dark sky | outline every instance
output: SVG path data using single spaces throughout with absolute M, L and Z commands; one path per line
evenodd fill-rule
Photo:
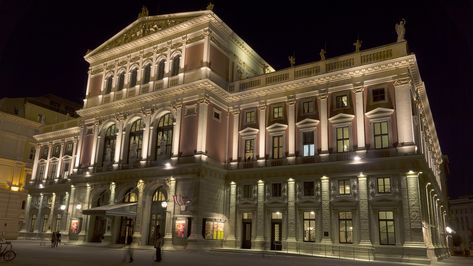
M 394 26 L 402 17 L 406 19 L 406 37 L 411 51 L 416 54 L 422 78 L 425 83 L 442 150 L 449 158 L 450 174 L 448 178 L 449 195 L 456 196 L 469 193 L 473 195 L 473 139 L 471 135 L 473 128 L 473 87 L 469 84 L 473 73 L 473 1 L 451 1 L 445 0 L 423 1 L 330 1 L 276 1 L 214 0 L 214 12 L 259 54 L 276 69 L 289 67 L 288 55 L 295 54 L 297 64 L 318 60 L 320 48 L 326 47 L 328 58 L 353 51 L 353 43 L 359 35 L 365 49 L 396 41 Z M 94 49 L 135 20 L 142 5 L 148 6 L 151 15 L 200 10 L 205 8 L 209 1 L 195 0 L 184 1 L 172 0 L 86 0 L 77 1 L 0 0 L 0 97 L 36 96 L 51 93 L 79 102 L 84 98 L 88 66 L 83 57 L 87 49 Z

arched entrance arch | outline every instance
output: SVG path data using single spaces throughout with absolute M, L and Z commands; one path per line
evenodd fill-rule
M 107 222 L 106 217 L 102 216 L 95 216 L 95 215 L 90 218 L 92 219 L 90 224 L 93 224 L 93 229 L 92 234 L 90 240 L 92 242 L 102 242 L 102 240 L 106 231 Z M 92 203 L 92 207 L 96 207 L 103 206 L 109 204 L 110 198 L 110 191 L 108 190 L 103 190 Z
M 149 229 L 148 242 L 147 244 L 152 245 L 154 244 L 158 226 L 159 226 L 159 230 L 162 236 L 164 236 L 166 219 L 167 192 L 163 186 L 159 186 L 154 192 L 152 197 L 151 202 L 149 225 Z

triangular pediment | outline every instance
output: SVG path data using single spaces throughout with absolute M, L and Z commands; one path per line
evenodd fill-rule
M 374 118 L 390 116 L 394 111 L 394 109 L 393 109 L 378 107 L 364 114 L 369 118 Z
M 269 131 L 267 132 L 283 131 L 287 129 L 288 125 L 285 124 L 275 123 L 271 125 L 266 128 Z
M 304 119 L 296 123 L 296 125 L 298 128 L 302 128 L 315 127 L 319 124 L 319 120 L 318 120 L 307 118 Z
M 87 56 L 91 56 L 131 42 L 142 38 L 165 30 L 178 25 L 182 23 L 203 15 L 204 14 L 208 14 L 204 11 L 198 11 L 196 12 L 192 12 L 172 14 L 142 17 L 138 19 L 121 31 L 94 50 L 90 52 Z
M 351 122 L 354 118 L 355 116 L 351 114 L 340 113 L 330 118 L 329 119 L 330 122 L 333 123 L 342 123 Z
M 250 127 L 246 127 L 246 128 L 241 130 L 240 132 L 239 130 L 239 134 L 242 136 L 255 135 L 259 132 L 259 129 L 252 128 Z

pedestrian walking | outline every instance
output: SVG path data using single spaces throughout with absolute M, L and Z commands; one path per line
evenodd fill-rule
M 58 230 L 56 233 L 56 248 L 61 242 L 61 234 Z
M 158 230 L 157 232 L 154 246 L 156 250 L 156 253 L 155 262 L 160 262 L 162 260 L 162 256 L 161 251 L 163 244 L 163 238 L 160 232 Z M 159 230 L 159 227 L 158 228 Z
M 132 246 L 133 238 L 131 235 L 131 234 L 126 237 L 125 246 L 125 253 L 123 261 L 127 261 L 127 259 L 129 263 L 132 263 L 133 261 L 133 251 Z
M 56 247 L 57 237 L 56 232 L 52 232 L 51 237 L 51 248 L 52 248 Z

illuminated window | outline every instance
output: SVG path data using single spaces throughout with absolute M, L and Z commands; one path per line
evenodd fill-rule
M 205 229 L 204 238 L 210 240 L 220 240 L 224 239 L 224 223 L 211 220 L 204 219 L 204 223 Z
M 390 178 L 388 177 L 380 177 L 378 178 L 377 179 L 377 187 L 378 193 L 390 193 L 391 191 L 391 185 Z
M 125 72 L 121 72 L 118 77 L 118 81 L 117 88 L 118 91 L 122 90 L 124 88 L 125 80 Z
M 67 155 L 72 156 L 73 150 L 73 142 L 71 141 L 67 142 L 66 141 L 65 148 L 65 155 Z
M 315 153 L 314 148 L 315 147 L 314 142 L 314 132 L 312 131 L 308 131 L 310 132 L 304 132 L 302 133 L 303 145 L 303 155 L 304 157 L 309 156 L 314 156 Z
M 244 114 L 246 115 L 246 124 L 255 124 L 256 122 L 256 112 L 254 111 L 248 111 Z
M 106 81 L 105 90 L 105 94 L 107 94 L 111 92 L 112 88 L 113 80 L 113 76 L 111 75 L 107 77 Z
M 137 76 L 138 72 L 137 68 L 135 68 L 131 70 L 130 81 L 130 87 L 133 87 L 137 85 Z
M 384 122 L 379 122 L 373 123 L 374 135 L 374 139 L 375 149 L 387 148 L 389 144 L 388 129 L 388 122 L 386 121 L 382 121 Z
M 165 68 L 165 60 L 163 59 L 159 61 L 157 69 L 157 80 L 162 80 L 164 78 Z
M 114 124 L 110 126 L 109 126 L 105 132 L 104 136 L 103 151 L 103 162 L 113 162 L 114 153 L 115 149 L 116 141 L 116 136 L 117 130 L 115 124 Z
M 125 194 L 123 201 L 125 203 L 130 203 L 137 202 L 138 198 L 137 194 L 133 190 L 135 189 L 133 188 L 131 189 L 126 193 Z
M 347 195 L 351 194 L 350 185 L 350 180 L 346 179 L 344 180 L 339 180 L 338 183 L 339 191 L 339 195 Z
M 154 192 L 153 197 L 153 199 L 151 199 L 155 202 L 159 202 L 166 201 L 166 196 L 165 194 L 161 188 L 159 188 Z
M 142 84 L 145 84 L 150 82 L 151 70 L 151 64 L 147 64 L 147 66 L 146 64 L 143 70 L 143 75 Z
M 46 214 L 44 216 L 43 214 L 43 219 L 42 228 L 41 232 L 44 232 L 48 231 L 49 226 L 50 227 L 48 223 L 49 217 L 49 216 L 50 215 Z
M 173 124 L 173 118 L 171 114 L 172 113 L 168 113 L 159 119 L 156 135 L 156 158 L 164 157 L 168 159 L 171 155 L 172 151 Z
M 383 88 L 376 88 L 378 89 L 374 89 L 370 92 L 372 92 L 372 98 L 373 102 L 385 101 L 385 89 Z
M 278 119 L 283 118 L 283 107 L 281 106 L 275 106 L 275 108 L 274 106 L 272 110 L 273 112 L 273 119 Z
M 61 229 L 62 214 L 57 214 L 56 216 L 55 227 L 54 227 L 56 231 L 60 231 L 62 228 Z
M 284 136 L 279 135 L 281 136 L 273 136 L 272 139 L 272 151 L 273 151 L 272 155 L 273 159 L 278 159 L 283 158 L 283 141 L 282 137 Z
M 303 241 L 306 242 L 315 242 L 315 212 L 313 211 L 309 211 L 311 212 L 304 212 L 303 216 L 304 230 L 304 236 Z
M 173 58 L 172 63 L 172 65 L 171 76 L 175 76 L 179 74 L 180 66 L 181 55 L 177 55 Z
M 303 190 L 304 196 L 314 196 L 314 182 L 304 182 L 303 185 Z
M 38 179 L 42 179 L 44 177 L 45 169 L 46 164 L 44 163 L 42 163 L 38 165 L 38 169 L 36 178 Z
M 302 112 L 303 114 L 307 114 L 314 113 L 315 107 L 315 102 L 313 101 L 306 101 L 302 103 Z
M 352 213 L 350 212 L 339 212 L 339 242 L 342 243 L 346 244 L 353 243 L 353 228 Z
M 348 96 L 346 95 L 338 95 L 340 96 L 336 96 L 335 101 L 336 99 L 336 104 L 335 102 L 336 108 L 343 108 L 348 107 Z
M 48 178 L 56 178 L 58 162 L 56 160 L 54 161 L 53 161 L 49 164 L 48 173 Z
M 271 196 L 274 197 L 281 197 L 282 192 L 282 188 L 281 183 L 272 183 L 271 186 Z
M 255 139 L 246 139 L 245 142 L 245 160 L 251 160 L 254 158 L 255 154 L 254 155 L 255 149 Z
M 128 148 L 129 148 L 128 155 L 128 160 L 129 162 L 133 162 L 137 160 L 141 157 L 142 144 L 143 138 L 143 128 L 144 122 L 143 124 L 142 119 L 137 119 L 131 126 L 129 135 L 129 139 Z
M 349 127 L 340 127 L 336 128 L 336 144 L 337 152 L 345 152 L 349 151 L 349 145 L 350 141 L 349 136 Z
M 379 228 L 380 244 L 383 245 L 394 245 L 396 244 L 395 235 L 395 231 L 394 216 L 392 211 L 378 211 Z

